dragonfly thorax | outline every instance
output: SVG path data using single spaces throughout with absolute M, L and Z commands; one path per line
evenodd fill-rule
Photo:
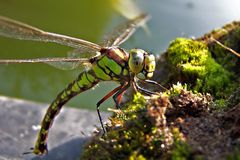
M 135 74 L 139 79 L 143 80 L 151 78 L 155 69 L 156 64 L 154 55 L 150 54 L 145 51 L 141 49 L 132 49 L 131 51 L 130 49 L 129 56 L 128 65 L 131 72 Z

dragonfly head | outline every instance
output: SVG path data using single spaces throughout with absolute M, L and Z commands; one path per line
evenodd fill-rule
M 129 57 L 128 64 L 131 72 L 135 74 L 139 79 L 143 80 L 151 78 L 155 69 L 156 64 L 154 55 L 150 54 L 145 51 L 141 49 L 131 49 L 129 53 Z

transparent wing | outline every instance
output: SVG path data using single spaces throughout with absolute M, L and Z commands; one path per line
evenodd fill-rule
M 0 36 L 3 36 L 17 39 L 26 40 L 30 40 L 46 42 L 52 42 L 68 46 L 75 48 L 80 48 L 78 47 L 84 46 L 89 48 L 93 48 L 98 50 L 102 49 L 100 48 L 102 47 L 94 43 L 80 39 L 67 36 L 53 33 L 47 32 L 44 31 L 26 24 L 0 16 Z
M 89 62 L 89 58 L 37 58 L 35 59 L 0 59 L 0 64 L 12 64 L 29 63 L 44 63 L 52 66 L 59 69 L 66 70 L 71 70 L 81 66 L 88 66 L 92 64 Z
M 82 47 L 73 50 L 69 52 L 68 53 L 68 57 L 71 58 L 91 58 L 99 55 L 99 50 L 93 48 L 89 48 L 84 46 L 80 46 Z
M 115 10 L 119 12 L 120 14 L 128 19 L 133 19 L 138 16 L 142 14 L 143 13 L 140 9 L 138 5 L 137 6 L 136 1 L 132 0 L 121 0 L 117 1 L 115 0 L 111 0 L 112 4 Z
M 78 48 L 73 50 L 69 52 L 68 53 L 68 58 L 75 59 L 89 59 L 97 57 L 101 55 L 101 53 L 97 50 L 92 48 L 88 48 L 83 46 L 83 47 Z M 55 65 L 58 64 L 59 67 L 56 68 L 64 68 L 66 70 L 70 70 L 67 68 L 73 69 L 78 68 L 78 69 L 82 67 L 82 66 L 86 67 L 87 65 L 88 69 L 91 65 L 90 63 L 85 63 L 87 62 L 82 63 L 76 62 L 69 63 L 65 64 L 67 63 L 62 64 L 62 62 L 59 62 L 59 63 L 55 63 Z
M 72 70 L 76 69 L 81 70 L 91 68 L 91 64 L 92 65 L 89 61 L 81 59 L 79 61 L 71 62 L 62 61 L 54 62 L 43 62 L 58 69 L 65 70 Z M 72 58 L 67 58 L 70 59 Z
M 104 37 L 103 44 L 105 46 L 117 46 L 121 44 L 127 40 L 136 30 L 139 27 L 146 23 L 150 18 L 150 16 L 145 14 L 143 14 L 133 19 L 122 24 L 117 27 L 109 34 L 108 34 Z

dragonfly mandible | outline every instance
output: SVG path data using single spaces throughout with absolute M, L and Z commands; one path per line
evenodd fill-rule
M 155 68 L 155 56 L 141 49 L 132 49 L 128 52 L 118 46 L 128 39 L 135 31 L 139 27 L 149 20 L 149 16 L 145 14 L 142 14 L 133 19 L 126 22 L 120 25 L 116 28 L 104 39 L 102 46 L 88 41 L 54 33 L 47 32 L 23 23 L 0 16 L 0 36 L 24 40 L 30 40 L 46 42 L 52 42 L 76 48 L 73 52 L 75 56 L 64 58 L 48 58 L 26 59 L 4 59 L 0 60 L 0 64 L 21 63 L 47 63 L 60 68 L 62 63 L 72 64 L 72 69 L 85 64 L 91 65 L 90 69 L 80 73 L 78 77 L 61 92 L 57 96 L 55 100 L 50 105 L 41 123 L 41 127 L 34 147 L 32 153 L 41 155 L 47 153 L 47 138 L 49 130 L 55 118 L 61 109 L 63 105 L 67 103 L 73 97 L 91 88 L 101 81 L 117 81 L 120 85 L 105 96 L 98 102 L 96 107 L 98 116 L 104 133 L 106 133 L 99 110 L 100 105 L 112 95 L 118 109 L 120 108 L 119 103 L 122 95 L 131 85 L 137 90 L 149 94 L 155 93 L 140 87 L 137 82 L 140 81 L 159 85 L 157 82 L 149 80 L 153 75 Z M 87 54 L 88 56 L 84 58 L 81 56 Z

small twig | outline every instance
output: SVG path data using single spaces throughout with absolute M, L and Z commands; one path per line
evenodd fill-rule
M 214 38 L 212 37 L 209 38 L 225 49 L 229 51 L 239 57 L 240 57 L 240 54 L 232 49 L 226 46 Z

